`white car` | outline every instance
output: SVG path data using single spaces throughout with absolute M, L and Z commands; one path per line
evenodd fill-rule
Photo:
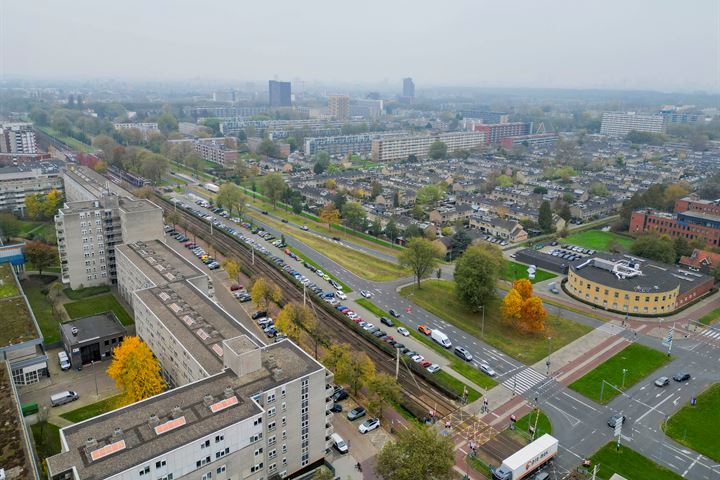
M 335 294 L 335 296 L 341 300 L 347 300 L 347 295 L 344 293 L 340 291 L 336 291 Z
M 441 367 L 437 364 L 432 364 L 426 368 L 427 371 L 431 373 L 435 373 L 441 370 Z
M 372 297 L 372 293 L 370 291 L 362 290 L 361 289 L 360 293 L 363 297 L 367 298 L 371 298 Z
M 398 327 L 397 331 L 402 335 L 407 337 L 408 335 L 409 337 L 409 331 L 404 327 Z
M 364 330 L 370 330 L 375 327 L 374 326 L 373 324 L 368 322 L 363 327 Z
M 417 363 L 422 363 L 420 362 L 424 361 L 424 357 L 421 355 L 420 354 L 413 356 L 411 359 Z
M 359 425 L 358 429 L 360 433 L 364 434 L 369 432 L 380 427 L 380 422 L 378 418 L 373 418 L 367 420 Z
M 347 315 L 350 319 L 354 319 L 358 317 L 358 314 L 354 312 L 351 311 L 347 313 Z
M 479 367 L 481 371 L 489 376 L 493 377 L 497 375 L 496 373 L 488 364 L 482 363 Z

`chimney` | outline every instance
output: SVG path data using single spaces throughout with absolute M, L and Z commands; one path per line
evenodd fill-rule
M 203 397 L 203 404 L 207 407 L 208 407 L 214 403 L 214 400 L 212 396 L 208 394 Z
M 120 436 L 121 438 L 123 434 L 123 432 L 122 428 L 118 427 L 117 426 L 114 430 L 113 435 L 113 440 L 115 441 L 119 440 Z
M 231 386 L 226 386 L 224 390 L 224 394 L 225 398 L 229 398 L 235 395 L 235 393 Z
M 150 428 L 154 428 L 159 425 L 160 421 L 157 415 L 155 414 L 151 414 L 148 420 L 148 425 L 149 423 Z
M 276 368 L 272 370 L 272 376 L 273 380 L 278 381 L 279 381 L 284 378 L 284 373 L 282 369 L 280 368 Z
M 88 438 L 86 441 L 85 446 L 87 450 L 90 450 L 97 446 L 97 442 L 95 438 L 93 437 L 88 437 Z
M 176 405 L 172 410 L 171 414 L 173 419 L 176 419 L 182 416 L 182 410 L 179 405 Z

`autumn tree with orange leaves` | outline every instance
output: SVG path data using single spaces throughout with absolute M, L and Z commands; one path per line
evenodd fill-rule
M 515 280 L 512 288 L 505 297 L 502 302 L 501 313 L 504 320 L 510 324 L 518 331 L 522 333 L 530 333 L 541 332 L 545 330 L 545 321 L 547 313 L 540 298 L 533 295 L 533 288 L 531 282 L 526 279 Z
M 164 391 L 166 384 L 160 373 L 161 369 L 159 362 L 153 355 L 149 347 L 136 336 L 130 336 L 124 338 L 121 344 L 113 349 L 112 360 L 107 372 L 110 377 L 114 380 L 117 387 L 122 390 L 119 406 L 131 404 L 158 394 Z

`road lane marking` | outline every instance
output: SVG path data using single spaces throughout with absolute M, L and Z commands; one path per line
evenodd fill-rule
M 664 403 L 674 397 L 674 394 L 671 394 L 653 407 L 651 406 L 649 410 L 647 411 L 636 420 L 635 423 L 639 423 L 643 418 L 653 411 L 657 411 L 662 414 L 663 413 L 656 409 Z
M 598 410 L 592 406 L 570 395 L 566 392 L 563 391 L 562 394 L 573 400 L 590 409 L 596 412 L 598 412 Z

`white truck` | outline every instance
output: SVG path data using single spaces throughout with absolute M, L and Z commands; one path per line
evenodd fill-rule
M 204 186 L 207 190 L 214 193 L 218 193 L 219 191 L 219 186 L 215 184 L 211 183 L 208 183 L 204 184 Z
M 448 336 L 441 331 L 434 328 L 431 333 L 431 338 L 436 342 L 448 349 L 452 347 L 452 344 L 449 339 Z
M 558 448 L 558 440 L 548 434 L 545 434 L 515 453 L 503 461 L 500 467 L 493 470 L 492 475 L 493 480 L 517 480 L 525 478 L 552 459 L 557 454 Z

